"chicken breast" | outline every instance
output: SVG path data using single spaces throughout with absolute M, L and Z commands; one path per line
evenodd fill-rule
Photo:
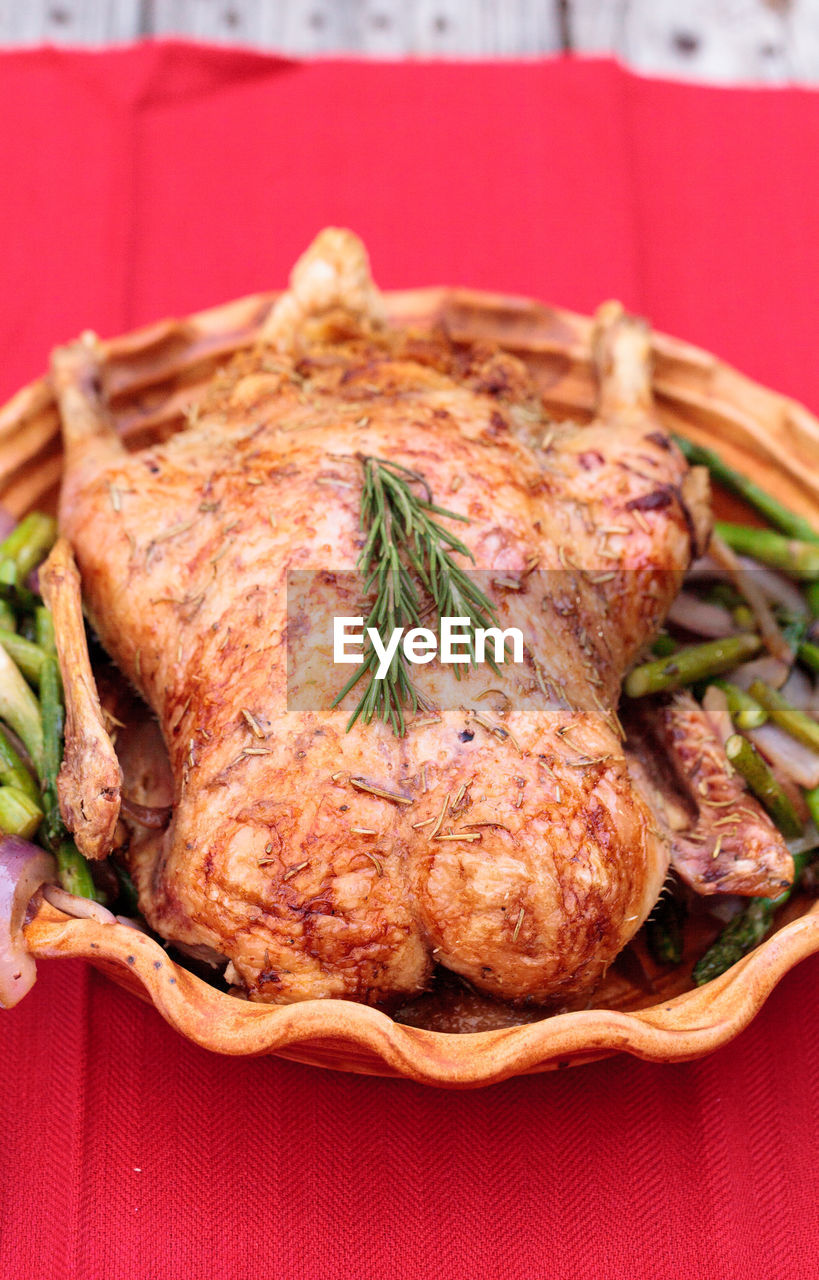
M 105 408 L 105 372 L 91 338 L 55 353 L 53 374 L 63 419 L 66 461 L 59 522 L 77 557 L 88 615 L 111 657 L 155 711 L 168 750 L 174 784 L 171 823 L 132 851 L 132 868 L 145 918 L 166 939 L 213 948 L 229 959 L 228 977 L 253 1000 L 282 1002 L 340 996 L 376 1004 L 423 991 L 437 962 L 501 999 L 547 1002 L 590 989 L 648 915 L 666 875 L 670 847 L 628 771 L 615 710 L 624 669 L 660 625 L 693 556 L 703 549 L 709 522 L 707 487 L 688 467 L 652 413 L 648 329 L 611 304 L 600 314 L 596 352 L 601 412 L 592 425 L 550 424 L 524 367 L 506 352 L 458 348 L 443 335 L 394 332 L 385 326 L 363 247 L 349 232 L 324 231 L 297 266 L 256 350 L 239 355 L 217 378 L 188 428 L 162 445 L 129 454 L 115 435 Z M 456 688 L 437 662 L 417 669 L 417 685 L 433 709 L 410 716 L 405 737 L 380 721 L 346 727 L 357 694 L 330 706 L 351 670 L 325 661 L 308 682 L 287 666 L 294 645 L 317 653 L 318 629 L 309 594 L 287 612 L 288 576 L 313 571 L 351 616 L 362 613 L 361 588 L 352 575 L 361 548 L 362 458 L 376 456 L 421 472 L 437 504 L 464 518 L 458 528 L 504 625 L 521 627 L 526 662 L 498 676 L 477 668 Z

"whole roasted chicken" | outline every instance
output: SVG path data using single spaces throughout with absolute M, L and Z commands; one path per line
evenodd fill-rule
M 648 328 L 609 303 L 598 316 L 595 352 L 599 389 L 597 416 L 590 425 L 552 424 L 525 367 L 504 351 L 458 346 L 444 334 L 400 332 L 387 325 L 362 245 L 349 231 L 324 231 L 297 265 L 255 348 L 239 355 L 220 373 L 184 431 L 162 444 L 130 454 L 116 436 L 105 408 L 105 368 L 90 337 L 55 353 L 53 375 L 63 421 L 66 461 L 60 508 L 62 542 L 45 577 L 71 578 L 75 553 L 87 613 L 105 649 L 157 716 L 170 761 L 174 792 L 168 825 L 133 842 L 128 857 L 145 920 L 166 939 L 226 956 L 228 981 L 252 1000 L 282 1002 L 333 996 L 380 1004 L 423 991 L 438 964 L 503 1000 L 550 1002 L 590 989 L 648 916 L 666 877 L 674 838 L 644 770 L 630 768 L 616 711 L 623 673 L 661 624 L 689 564 L 707 542 L 710 514 L 705 474 L 689 468 L 652 412 Z M 437 506 L 462 518 L 456 531 L 487 584 L 499 622 L 520 627 L 526 641 L 523 666 L 469 671 L 453 697 L 437 661 L 417 670 L 423 705 L 407 715 L 404 736 L 379 719 L 347 725 L 357 692 L 332 705 L 350 670 L 327 663 L 306 704 L 293 709 L 287 646 L 310 635 L 310 610 L 287 611 L 288 574 L 308 570 L 347 582 L 361 551 L 362 460 L 379 457 L 420 477 Z M 86 663 L 63 653 L 69 716 L 61 790 L 63 813 L 85 854 L 101 858 L 111 847 L 119 806 L 120 776 Z M 779 874 L 786 854 L 772 828 L 765 830 Z M 355 587 L 340 585 L 350 615 L 363 612 Z

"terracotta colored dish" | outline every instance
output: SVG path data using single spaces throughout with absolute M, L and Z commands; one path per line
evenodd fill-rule
M 731 970 L 705 987 L 690 990 L 690 962 L 664 973 L 654 969 L 637 942 L 630 966 L 617 964 L 588 1007 L 552 1014 L 505 1012 L 505 1024 L 491 1030 L 441 1031 L 435 1025 L 481 1028 L 488 1020 L 463 994 L 444 1016 L 434 996 L 392 1017 L 362 1005 L 330 999 L 287 1006 L 254 1005 L 219 991 L 171 960 L 154 940 L 125 926 L 66 916 L 38 896 L 24 936 L 34 957 L 82 956 L 155 1006 L 171 1025 L 196 1043 L 223 1054 L 275 1054 L 311 1064 L 362 1073 L 402 1076 L 432 1084 L 467 1087 L 598 1058 L 620 1051 L 660 1062 L 694 1058 L 725 1044 L 750 1021 L 781 977 L 802 958 L 819 950 L 819 905 L 794 897 L 775 933 Z M 819 470 L 807 470 L 804 459 L 819 457 L 819 422 L 799 405 L 757 385 L 703 351 L 673 339 L 655 335 L 655 387 L 662 416 L 672 430 L 717 447 L 722 455 L 819 527 Z M 113 408 L 119 430 L 130 443 L 142 445 L 175 432 L 219 365 L 236 350 L 252 343 L 276 296 L 262 293 L 191 317 L 158 324 L 106 343 Z M 523 300 L 459 290 L 431 289 L 385 295 L 393 321 L 425 327 L 442 324 L 454 340 L 497 342 L 527 361 L 555 417 L 589 418 L 593 393 L 589 347 L 590 319 Z M 57 415 L 47 379 L 23 388 L 0 413 L 0 501 L 18 516 L 34 506 L 53 506 L 62 472 Z M 708 924 L 697 945 L 709 942 Z

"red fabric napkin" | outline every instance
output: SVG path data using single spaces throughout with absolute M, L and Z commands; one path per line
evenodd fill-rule
M 611 294 L 650 316 L 656 326 L 709 347 L 750 374 L 819 408 L 819 168 L 819 96 L 808 92 L 726 91 L 644 82 L 606 63 L 543 62 L 496 65 L 297 63 L 247 54 L 163 44 L 100 54 L 36 51 L 0 57 L 0 395 L 42 370 L 50 345 L 90 326 L 104 334 L 283 283 L 295 257 L 324 223 L 348 224 L 364 236 L 383 287 L 453 283 L 530 294 L 587 311 Z M 211 1056 L 180 1039 L 155 1014 L 77 962 L 41 963 L 38 986 L 16 1011 L 0 1014 L 4 1090 L 0 1104 L 0 1274 L 7 1280 L 42 1278 L 382 1278 L 674 1277 L 678 1280 L 812 1275 L 819 1232 L 815 1174 L 819 1087 L 818 959 L 787 977 L 746 1033 L 708 1060 L 663 1068 L 623 1058 L 459 1095 L 295 1066 L 273 1058 L 235 1061 Z

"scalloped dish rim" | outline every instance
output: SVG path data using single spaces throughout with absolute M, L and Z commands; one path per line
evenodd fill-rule
M 819 903 L 778 930 L 717 980 L 630 1013 L 606 1008 L 554 1014 L 536 1022 L 489 1031 L 451 1033 L 410 1027 L 369 1006 L 335 999 L 288 1005 L 253 1004 L 216 989 L 171 960 L 154 938 L 126 926 L 68 917 L 40 897 L 23 933 L 35 958 L 82 957 L 155 1007 L 170 1025 L 197 1045 L 225 1055 L 276 1054 L 309 1064 L 362 1073 L 404 1077 L 436 1086 L 472 1087 L 624 1052 L 649 1061 L 679 1062 L 704 1055 L 727 1043 L 747 1025 L 788 969 L 819 949 Z M 667 366 L 654 380 L 660 401 L 682 404 L 693 439 L 713 439 L 717 422 L 726 430 L 725 444 L 759 469 L 774 465 L 793 504 L 814 515 L 819 506 L 819 482 L 800 475 L 799 455 L 807 442 L 819 441 L 819 424 L 803 406 L 763 387 L 690 344 L 655 333 L 654 354 Z M 475 291 L 434 289 L 384 293 L 393 320 L 446 324 L 456 339 L 472 307 L 479 337 L 508 325 L 502 345 L 555 365 L 554 385 L 570 387 L 560 404 L 585 408 L 583 381 L 588 360 L 590 319 L 534 301 Z M 102 344 L 123 367 L 112 375 L 119 394 L 144 391 L 157 383 L 146 374 L 153 355 L 165 380 L 179 372 L 180 350 L 188 392 L 193 385 L 191 370 L 208 377 L 215 361 L 250 342 L 277 294 L 267 293 L 239 299 L 178 321 L 163 321 Z M 60 474 L 56 419 L 47 379 L 25 386 L 0 412 L 0 500 L 18 515 L 54 491 Z M 165 400 L 178 406 L 180 387 L 172 387 Z M 32 443 L 26 452 L 26 427 Z

